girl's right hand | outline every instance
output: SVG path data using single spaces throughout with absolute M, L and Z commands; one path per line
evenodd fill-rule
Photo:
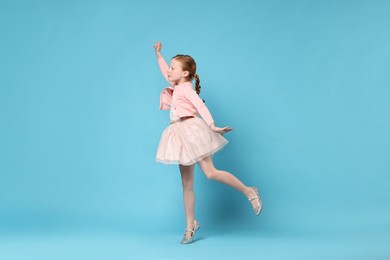
M 154 46 L 156 52 L 160 52 L 162 48 L 162 45 L 160 41 L 158 41 Z
M 217 127 L 213 124 L 209 126 L 211 127 L 210 128 L 215 132 L 222 134 L 222 135 L 228 132 L 233 130 L 233 128 L 227 126 L 225 127 Z

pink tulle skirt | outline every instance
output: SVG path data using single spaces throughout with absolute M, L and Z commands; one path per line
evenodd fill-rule
M 198 117 L 195 117 L 172 123 L 163 131 L 157 151 L 156 161 L 167 164 L 172 164 L 191 165 L 212 154 L 213 154 L 225 146 L 229 142 L 220 134 L 215 132 L 206 124 L 204 120 Z

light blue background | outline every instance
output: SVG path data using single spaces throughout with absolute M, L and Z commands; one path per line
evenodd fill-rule
M 390 1 L 176 1 L 19 1 L 1 0 L 0 7 L 0 259 L 7 259 L 119 259 L 179 259 L 183 257 L 213 257 L 225 252 L 225 257 L 254 256 L 254 247 L 258 248 L 264 259 L 330 259 L 388 259 L 390 252 L 386 247 L 390 241 L 390 103 L 390 29 Z M 216 166 L 232 172 L 246 184 L 259 186 L 264 200 L 264 213 L 256 219 L 244 196 L 230 188 L 209 180 L 196 168 L 196 214 L 202 225 L 198 241 L 185 250 L 178 245 L 185 225 L 180 176 L 177 166 L 165 166 L 154 162 L 160 134 L 168 124 L 168 113 L 159 111 L 159 93 L 166 84 L 157 66 L 153 45 L 159 39 L 163 44 L 163 53 L 167 60 L 179 53 L 191 54 L 196 60 L 202 85 L 202 95 L 219 126 L 231 125 L 235 130 L 227 135 L 230 144 L 214 157 Z

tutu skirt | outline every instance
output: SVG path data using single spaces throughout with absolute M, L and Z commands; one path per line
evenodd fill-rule
M 156 157 L 156 161 L 167 164 L 172 164 L 191 165 L 208 156 L 213 154 L 225 146 L 229 142 L 220 134 L 215 132 L 208 126 L 204 120 L 198 117 L 194 117 L 188 119 L 176 121 L 172 123 L 163 131 L 158 148 Z

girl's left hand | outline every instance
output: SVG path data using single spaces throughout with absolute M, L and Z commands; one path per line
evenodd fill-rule
M 213 131 L 221 134 L 225 134 L 226 133 L 233 130 L 234 129 L 228 126 L 222 128 L 214 126 L 213 124 L 211 127 L 211 128 Z
M 160 52 L 162 48 L 162 45 L 160 41 L 158 41 L 154 46 L 156 52 Z

